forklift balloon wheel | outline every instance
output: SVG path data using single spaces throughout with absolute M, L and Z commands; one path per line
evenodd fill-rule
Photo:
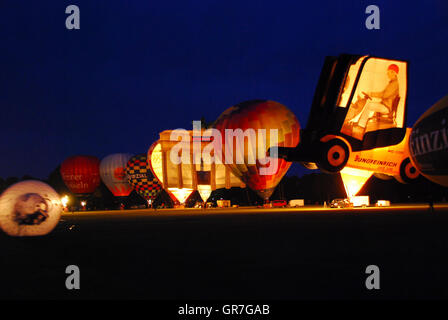
M 349 149 L 345 142 L 339 139 L 333 139 L 323 144 L 321 150 L 321 161 L 319 161 L 318 168 L 326 172 L 333 173 L 338 172 L 344 168 L 348 160 L 349 156 Z

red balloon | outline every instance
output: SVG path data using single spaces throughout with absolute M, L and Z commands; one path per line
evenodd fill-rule
M 71 192 L 78 195 L 85 194 L 92 194 L 100 184 L 99 159 L 93 156 L 74 156 L 68 158 L 62 163 L 60 171 L 63 180 Z

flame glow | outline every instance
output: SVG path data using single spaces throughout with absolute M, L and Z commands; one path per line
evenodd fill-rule
M 68 206 L 67 205 L 69 201 L 69 198 L 66 194 L 65 196 L 61 198 L 61 202 L 64 208 Z
M 212 191 L 210 185 L 198 185 L 197 188 L 200 195 L 203 201 L 206 202 L 210 196 Z
M 374 172 L 365 170 L 362 170 L 346 167 L 340 171 L 341 176 L 347 195 L 349 199 L 356 195 L 361 189 L 370 177 L 372 176 Z
M 193 189 L 184 188 L 178 189 L 180 188 L 168 188 L 168 189 L 176 198 L 181 204 L 184 204 L 187 199 L 191 194 L 193 191 Z

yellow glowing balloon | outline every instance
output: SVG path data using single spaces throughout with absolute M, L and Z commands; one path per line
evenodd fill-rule
M 151 170 L 154 175 L 163 186 L 170 196 L 183 204 L 193 191 L 197 190 L 205 202 L 209 197 L 212 191 L 220 188 L 245 187 L 244 183 L 232 173 L 230 169 L 223 163 L 212 163 L 208 162 L 203 159 L 203 151 L 210 143 L 210 137 L 203 131 L 199 131 L 197 137 L 193 136 L 194 131 L 183 130 L 182 140 L 186 142 L 180 142 L 180 145 L 184 148 L 180 149 L 181 158 L 187 157 L 188 161 L 183 161 L 179 164 L 172 161 L 171 154 L 179 145 L 179 141 L 172 138 L 173 130 L 167 130 L 160 133 L 160 139 L 151 146 L 148 151 L 148 163 Z M 195 146 L 196 141 L 198 144 L 196 149 Z
M 372 171 L 361 170 L 348 167 L 344 167 L 340 172 L 346 192 L 348 198 L 354 197 L 361 189 L 370 177 L 374 174 Z

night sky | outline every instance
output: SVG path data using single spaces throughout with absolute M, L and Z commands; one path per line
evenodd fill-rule
M 69 155 L 90 154 L 100 158 L 118 152 L 143 153 L 157 139 L 159 131 L 178 128 L 192 129 L 192 121 L 205 117 L 207 121 L 213 121 L 228 107 L 249 99 L 268 99 L 278 101 L 291 109 L 305 127 L 314 91 L 325 56 L 343 53 L 366 54 L 409 60 L 408 111 L 408 127 L 412 125 L 431 105 L 448 93 L 446 77 L 448 72 L 448 4 L 447 0 L 410 2 L 389 1 L 217 1 L 213 0 L 179 1 L 96 0 L 44 1 L 0 0 L 0 103 L 1 109 L 0 142 L 0 177 L 31 175 L 43 179 Z M 368 30 L 365 26 L 365 8 L 371 4 L 379 5 L 381 12 L 381 30 Z M 71 4 L 79 5 L 81 15 L 81 30 L 65 29 L 65 7 Z

